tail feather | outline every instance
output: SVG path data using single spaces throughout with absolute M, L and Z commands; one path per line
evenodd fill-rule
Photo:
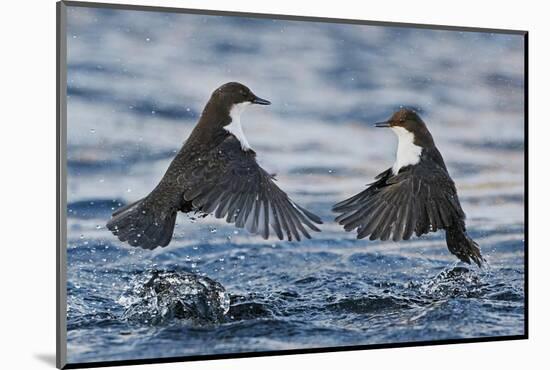
M 446 230 L 446 240 L 449 251 L 462 261 L 469 264 L 473 261 L 480 267 L 485 260 L 482 256 L 478 244 L 468 236 L 464 228 L 457 226 Z
M 113 211 L 112 216 L 114 217 L 123 212 L 135 206 L 143 200 L 144 199 L 142 199 L 135 202 L 122 206 L 117 209 Z
M 159 212 L 150 201 L 145 198 L 134 203 L 120 208 L 114 212 L 111 219 L 106 226 L 121 242 L 126 242 L 132 246 L 147 249 L 153 249 L 167 246 L 171 241 L 175 225 L 177 210 L 165 211 Z

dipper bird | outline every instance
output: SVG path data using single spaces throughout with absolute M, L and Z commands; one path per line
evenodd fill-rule
M 275 178 L 258 165 L 255 152 L 251 148 L 242 130 L 240 116 L 243 109 L 250 104 L 269 105 L 269 101 L 258 97 L 247 87 L 235 81 L 221 86 L 213 92 L 201 115 L 198 123 L 154 190 L 144 198 L 115 211 L 106 227 L 122 241 L 147 249 L 167 246 L 171 241 L 178 211 L 185 213 L 196 212 L 202 215 L 212 214 L 252 233 L 259 233 L 265 239 L 269 238 L 271 229 L 280 240 L 286 239 L 300 241 L 302 236 L 312 238 L 305 227 L 315 231 L 320 231 L 314 224 L 322 224 L 319 217 L 296 204 L 275 183 Z
M 408 109 L 400 109 L 392 115 L 388 121 L 377 123 L 375 127 L 390 127 L 398 137 L 398 144 L 396 160 L 393 166 L 375 177 L 376 181 L 369 185 L 367 189 L 348 199 L 334 205 L 333 211 L 341 213 L 336 219 L 348 232 L 357 228 L 357 238 L 361 239 L 369 236 L 370 240 L 387 240 L 391 237 L 393 241 L 408 240 L 414 232 L 418 236 L 441 229 L 446 230 L 446 241 L 449 251 L 461 260 L 469 264 L 471 260 L 481 267 L 483 259 L 478 244 L 468 236 L 465 226 L 465 214 L 461 207 L 454 183 L 448 172 L 443 159 L 426 125 L 415 111 Z

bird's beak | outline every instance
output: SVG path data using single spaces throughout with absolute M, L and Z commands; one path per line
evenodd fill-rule
M 265 99 L 263 99 L 258 97 L 254 97 L 254 98 L 251 103 L 253 104 L 266 105 L 270 105 L 271 103 L 271 102 Z
M 374 124 L 375 127 L 382 128 L 386 128 L 390 127 L 390 123 L 387 121 L 383 121 L 385 122 L 378 122 Z

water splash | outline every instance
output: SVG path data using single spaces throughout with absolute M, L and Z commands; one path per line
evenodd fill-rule
M 487 289 L 488 284 L 483 279 L 484 273 L 477 272 L 476 270 L 465 267 L 455 265 L 452 267 L 446 268 L 434 277 L 419 284 L 410 283 L 410 288 L 417 288 L 421 295 L 432 299 L 465 298 L 475 298 L 483 296 Z
M 209 278 L 182 271 L 171 271 L 149 270 L 134 279 L 129 284 L 130 288 L 117 301 L 126 308 L 121 318 L 129 321 L 155 325 L 169 322 L 175 320 L 181 320 L 203 325 L 224 322 L 225 314 L 229 311 L 230 299 L 229 295 L 221 284 Z

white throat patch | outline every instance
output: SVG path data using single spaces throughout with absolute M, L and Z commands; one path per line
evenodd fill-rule
M 414 134 L 402 127 L 390 127 L 398 137 L 398 146 L 397 151 L 396 160 L 392 168 L 393 175 L 397 175 L 400 169 L 405 166 L 417 164 L 420 160 L 420 156 L 422 152 L 422 147 L 418 146 L 414 144 Z
M 246 107 L 252 103 L 248 102 L 242 102 L 244 103 L 234 104 L 229 113 L 232 120 L 230 124 L 224 127 L 224 129 L 234 135 L 239 141 L 241 145 L 242 150 L 245 151 L 250 150 L 251 148 L 246 138 L 242 129 L 240 118 L 241 114 Z

